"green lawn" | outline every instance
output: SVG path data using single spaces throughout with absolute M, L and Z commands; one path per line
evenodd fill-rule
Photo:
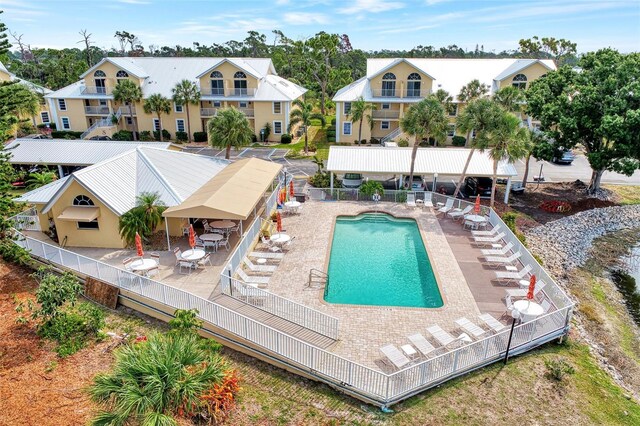
M 626 185 L 603 185 L 603 187 L 614 192 L 620 199 L 620 204 L 627 205 L 636 204 L 640 204 L 640 186 Z

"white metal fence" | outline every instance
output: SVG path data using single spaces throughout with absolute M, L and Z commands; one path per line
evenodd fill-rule
M 12 217 L 14 227 L 19 230 L 34 231 L 40 231 L 41 229 L 38 216 L 35 207 L 32 208 Z

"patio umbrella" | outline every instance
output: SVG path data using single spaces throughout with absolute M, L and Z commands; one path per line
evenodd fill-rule
M 138 232 L 136 232 L 135 239 L 135 243 L 138 257 L 142 257 L 145 255 L 144 254 L 141 237 L 140 236 Z
M 289 189 L 289 193 L 290 197 L 294 197 L 294 187 L 293 180 L 290 181 Z
M 276 217 L 276 228 L 277 232 L 282 232 L 282 220 L 280 212 L 277 212 Z
M 481 210 L 480 200 L 480 196 L 478 195 L 477 195 L 474 207 L 474 212 L 475 214 L 479 214 Z
M 193 228 L 193 227 L 192 223 L 189 228 L 189 245 L 190 245 L 192 249 L 194 249 L 196 244 L 195 239 L 195 232 Z
M 529 300 L 533 300 L 534 298 L 534 294 L 536 282 L 536 277 L 535 275 L 531 275 L 528 291 L 527 295 L 527 299 Z

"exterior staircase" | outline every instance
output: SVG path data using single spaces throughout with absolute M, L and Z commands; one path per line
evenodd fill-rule
M 115 125 L 111 115 L 109 117 L 101 119 L 97 121 L 84 132 L 83 132 L 80 139 L 88 139 L 95 136 L 110 136 L 117 131 L 117 123 Z M 119 108 L 118 110 L 113 116 L 119 121 L 122 114 Z
M 381 145 L 383 145 L 387 142 L 393 141 L 396 138 L 402 133 L 402 131 L 400 127 L 399 127 L 381 139 Z

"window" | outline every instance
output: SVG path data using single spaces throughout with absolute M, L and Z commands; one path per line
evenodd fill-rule
M 386 97 L 395 97 L 396 78 L 395 74 L 391 73 L 385 73 L 382 79 L 382 87 L 381 96 Z
M 454 103 L 451 103 L 448 108 L 448 115 L 453 117 L 457 115 L 457 111 L 458 105 Z
M 274 120 L 273 125 L 274 134 L 282 134 L 282 122 L 280 121 L 275 121 Z
M 160 120 L 156 118 L 154 118 L 153 121 L 153 130 L 155 131 L 159 131 L 160 129 Z
M 73 202 L 73 206 L 92 206 L 96 205 L 94 203 L 88 196 L 84 195 L 79 195 L 74 198 Z
M 71 128 L 70 125 L 70 121 L 68 117 L 61 117 L 62 127 L 63 129 L 68 130 Z
M 455 134 L 455 124 L 451 124 L 449 125 L 448 126 L 447 134 L 449 137 L 453 137 Z
M 60 110 L 62 111 L 66 111 L 66 103 L 65 99 L 58 99 L 58 105 Z
M 246 102 L 239 102 L 239 108 L 246 108 L 248 107 L 248 103 Z
M 210 74 L 211 82 L 211 95 L 224 95 L 223 74 L 218 71 L 214 71 Z
M 217 108 L 221 107 L 221 101 L 214 101 L 212 102 L 213 106 L 213 107 Z
M 281 102 L 273 102 L 273 113 L 276 114 L 281 114 Z
M 388 130 L 390 127 L 390 122 L 388 121 L 381 121 L 381 126 L 379 127 L 383 130 Z
M 183 111 L 183 105 L 177 104 L 174 103 L 174 111 L 177 113 L 182 113 Z
M 49 113 L 47 111 L 43 111 L 40 113 L 41 117 L 41 121 L 44 123 L 50 123 Z
M 105 94 L 106 92 L 106 87 L 105 83 L 106 79 L 106 75 L 103 70 L 98 70 L 94 73 L 95 93 L 98 94 Z
M 345 102 L 344 105 L 344 115 L 349 115 L 351 110 L 351 102 Z
M 382 103 L 384 104 L 381 104 L 381 109 L 384 110 L 389 110 L 390 108 L 390 104 L 386 103 Z
M 132 125 L 133 123 L 133 121 L 131 117 L 129 116 L 127 116 L 125 117 L 127 125 Z
M 512 86 L 522 90 L 526 89 L 527 81 L 527 77 L 523 74 L 518 74 L 513 78 L 512 82 Z
M 471 138 L 474 139 L 476 138 L 476 131 L 477 130 L 473 129 L 471 134 Z
M 107 106 L 107 100 L 101 100 L 103 99 L 99 100 L 99 105 L 102 106 Z
M 77 229 L 95 229 L 93 230 L 99 229 L 98 219 L 96 219 L 90 222 L 77 222 Z
M 181 119 L 177 119 L 176 122 L 176 131 L 179 132 L 185 132 L 185 120 Z
M 116 78 L 127 78 L 129 77 L 128 73 L 122 70 L 121 70 L 116 73 Z
M 421 81 L 421 76 L 417 73 L 411 73 L 407 78 L 407 97 L 420 97 Z
M 246 76 L 244 72 L 239 71 L 234 74 L 234 95 L 238 96 L 241 95 L 248 95 Z
M 351 135 L 352 133 L 352 123 L 350 122 L 344 122 L 343 125 L 343 134 L 346 135 Z
M 105 78 L 106 76 L 106 75 L 103 70 L 98 70 L 94 72 L 94 77 L 101 78 Z

